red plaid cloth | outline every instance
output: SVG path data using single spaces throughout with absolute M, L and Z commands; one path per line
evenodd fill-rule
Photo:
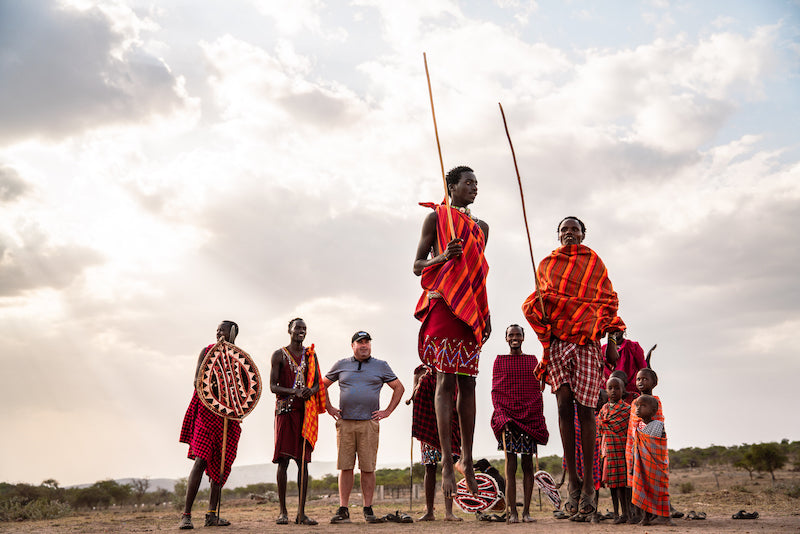
M 647 366 L 643 350 L 638 342 L 624 339 L 617 347 L 619 358 L 614 367 L 610 367 L 607 363 L 604 367 L 603 373 L 606 380 L 610 377 L 611 373 L 616 370 L 621 370 L 625 372 L 628 378 L 626 386 L 625 397 L 623 400 L 630 401 L 639 396 L 635 378 L 639 370 Z M 605 354 L 606 344 L 601 345 L 601 354 Z
M 625 457 L 628 477 L 627 478 L 627 485 L 633 488 L 633 463 L 634 461 L 633 446 L 635 439 L 635 434 L 639 424 L 642 420 L 635 414 L 635 409 L 638 398 L 631 404 L 630 416 L 628 426 Z M 658 402 L 658 409 L 653 419 L 657 420 L 664 421 L 664 417 L 659 397 L 653 396 Z
M 532 371 L 539 362 L 534 355 L 498 355 L 494 361 L 491 394 L 494 409 L 490 423 L 496 438 L 501 442 L 503 427 L 512 422 L 519 430 L 532 437 L 535 442 L 542 445 L 547 444 L 549 437 L 544 415 L 542 393 Z
M 414 398 L 412 414 L 412 437 L 440 451 L 441 449 L 435 410 L 436 371 L 431 370 L 420 377 Z M 452 417 L 452 433 L 451 437 L 452 451 L 453 455 L 460 455 L 461 451 L 460 428 L 454 401 L 454 407 Z M 415 374 L 420 373 L 425 366 L 420 365 L 415 369 Z
M 543 316 L 536 290 L 524 303 L 522 309 L 528 321 L 536 332 L 544 348 L 544 354 L 537 370 L 537 379 L 544 377 L 550 361 L 550 345 L 553 337 L 580 345 L 599 340 L 607 330 L 625 330 L 625 323 L 617 316 L 618 298 L 607 275 L 607 271 L 602 261 L 596 253 L 584 245 L 566 245 L 554 251 L 540 263 L 538 271 L 541 292 L 547 317 Z
M 583 480 L 583 453 L 581 443 L 581 428 L 577 410 L 577 405 L 574 405 L 575 450 L 576 464 L 577 473 L 579 478 Z M 603 474 L 600 451 L 600 435 L 596 433 L 595 445 L 593 457 L 593 483 L 596 490 L 600 489 Z M 562 458 L 562 469 L 566 472 L 566 460 Z
M 224 418 L 212 412 L 202 404 L 196 392 L 194 392 L 182 425 L 179 442 L 189 444 L 187 457 L 193 460 L 198 457 L 206 460 L 206 467 L 205 471 L 211 480 L 223 486 L 229 475 L 237 453 L 238 443 L 241 432 L 239 421 L 229 419 L 228 423 L 224 473 L 220 474 L 222 441 Z
M 454 208 L 450 208 L 456 237 L 462 239 L 463 251 L 462 256 L 424 268 L 420 281 L 424 291 L 419 300 L 414 314 L 419 320 L 424 322 L 430 304 L 429 291 L 436 291 L 441 295 L 454 315 L 471 329 L 475 341 L 479 346 L 483 341 L 484 331 L 489 314 L 486 286 L 486 279 L 489 268 L 484 256 L 485 238 L 480 226 L 468 216 Z M 423 206 L 433 208 L 437 215 L 437 243 L 441 250 L 451 241 L 446 206 L 429 203 L 419 203 Z
M 579 345 L 553 337 L 550 349 L 550 363 L 547 370 L 549 382 L 554 393 L 562 384 L 568 384 L 576 400 L 581 404 L 594 409 L 598 403 L 600 390 L 603 389 L 602 370 L 602 358 L 600 353 L 598 341 L 591 341 L 584 345 Z
M 602 407 L 597 420 L 597 427 L 602 437 L 601 442 L 601 455 L 603 463 L 603 482 L 606 487 L 614 488 L 627 486 L 626 462 L 625 458 L 628 424 L 631 411 L 629 405 L 622 400 L 615 403 L 607 403 Z
M 636 506 L 647 512 L 660 516 L 669 517 L 670 513 L 669 488 L 669 463 L 667 443 L 667 439 L 650 436 L 636 430 L 634 434 L 633 453 L 633 466 L 632 503 Z

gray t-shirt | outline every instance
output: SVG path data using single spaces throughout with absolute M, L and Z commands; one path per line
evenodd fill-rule
M 388 364 L 384 361 L 372 357 L 361 363 L 353 356 L 337 361 L 324 377 L 333 382 L 339 381 L 340 395 L 340 408 L 343 419 L 352 420 L 368 420 L 372 418 L 372 413 L 380 409 L 380 392 L 384 383 L 391 382 L 398 379 Z

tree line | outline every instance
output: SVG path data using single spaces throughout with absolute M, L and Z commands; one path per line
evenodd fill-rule
M 54 479 L 45 480 L 40 485 L 0 483 L 0 521 L 10 521 L 59 517 L 76 511 L 108 508 L 114 506 L 140 506 L 173 505 L 179 508 L 183 505 L 186 488 L 186 479 L 179 480 L 172 492 L 164 489 L 149 492 L 149 479 L 135 479 L 129 484 L 121 484 L 113 480 L 98 481 L 89 486 L 64 488 Z M 705 448 L 693 447 L 669 451 L 670 469 L 690 469 L 728 465 L 747 471 L 752 479 L 754 472 L 769 473 L 774 481 L 776 471 L 790 465 L 795 470 L 800 470 L 800 442 L 785 439 L 778 443 L 745 444 L 738 446 L 726 447 L 713 445 Z M 376 484 L 391 489 L 407 488 L 411 482 L 408 467 L 395 469 L 377 469 Z M 252 494 L 261 495 L 276 491 L 276 483 L 262 483 L 223 490 L 223 497 L 228 499 L 245 498 Z M 317 478 L 309 476 L 309 496 L 335 493 L 338 491 L 338 477 L 333 473 Z M 561 456 L 552 455 L 538 459 L 539 467 L 555 477 L 560 476 L 562 463 Z M 425 467 L 417 462 L 410 468 L 414 483 L 422 483 Z M 496 459 L 489 462 L 503 474 L 503 459 Z M 298 489 L 295 481 L 289 481 L 287 491 L 296 494 Z M 198 495 L 198 503 L 207 498 L 207 489 Z M 359 477 L 356 473 L 355 487 L 359 487 Z M 441 463 L 438 469 L 440 475 Z

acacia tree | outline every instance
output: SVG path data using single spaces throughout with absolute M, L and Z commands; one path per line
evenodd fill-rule
M 763 443 L 761 444 L 753 444 L 745 454 L 745 458 L 749 460 L 756 470 L 770 473 L 774 485 L 775 479 L 774 471 L 783 467 L 788 459 L 786 455 L 777 443 Z
M 137 506 L 142 504 L 143 498 L 149 488 L 150 482 L 148 476 L 143 479 L 132 479 L 132 490 L 135 497 Z

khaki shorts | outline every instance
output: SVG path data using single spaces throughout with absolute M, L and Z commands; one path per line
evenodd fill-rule
M 356 454 L 358 458 L 359 470 L 365 472 L 374 472 L 376 468 L 379 439 L 379 422 L 372 420 L 348 420 L 340 419 L 336 421 L 338 455 L 337 464 L 337 470 L 354 470 Z

